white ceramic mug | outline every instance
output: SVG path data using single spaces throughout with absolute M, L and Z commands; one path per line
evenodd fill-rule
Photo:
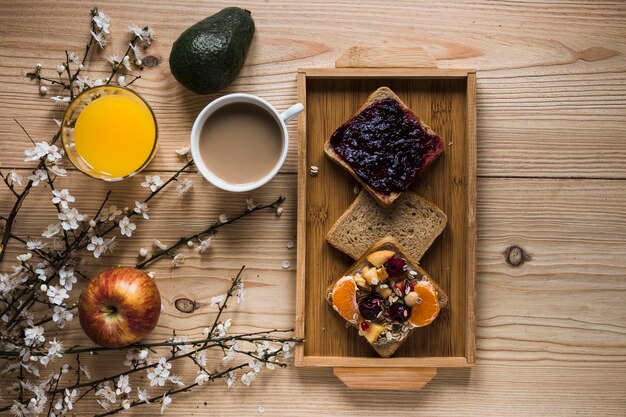
M 211 102 L 200 112 L 195 121 L 192 128 L 190 142 L 190 147 L 195 164 L 200 174 L 208 181 L 215 186 L 226 191 L 237 192 L 246 192 L 260 187 L 270 181 L 278 172 L 286 159 L 289 141 L 286 123 L 288 122 L 304 110 L 304 106 L 300 103 L 295 104 L 282 113 L 280 113 L 267 101 L 257 96 L 243 93 L 236 93 L 223 96 Z M 215 111 L 226 105 L 235 103 L 249 103 L 258 105 L 267 111 L 269 116 L 274 118 L 282 133 L 282 147 L 280 159 L 269 173 L 262 178 L 252 183 L 240 184 L 233 184 L 226 181 L 215 175 L 206 165 L 201 157 L 199 148 L 200 134 L 205 123 Z

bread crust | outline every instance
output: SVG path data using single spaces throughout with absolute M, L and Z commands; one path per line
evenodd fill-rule
M 359 177 L 349 164 L 342 160 L 332 147 L 329 137 L 324 145 L 324 151 L 330 159 L 344 168 L 373 196 L 378 203 L 385 207 L 391 206 L 396 199 L 401 195 L 401 192 L 393 192 L 387 195 L 379 192 L 375 190 Z M 413 112 L 390 88 L 383 86 L 374 91 L 361 106 L 348 120 L 352 119 L 370 105 L 380 100 L 387 99 L 392 99 L 398 102 L 403 109 Z M 435 135 L 437 134 L 417 116 L 417 118 L 421 127 L 430 134 Z M 425 169 L 430 163 L 422 167 Z
M 354 248 L 342 241 L 333 238 L 337 230 L 345 220 L 353 216 L 354 211 L 362 204 L 367 204 L 363 200 L 367 198 L 367 194 L 362 191 L 348 208 L 333 225 L 326 235 L 326 241 L 339 250 L 354 258 L 358 256 L 355 252 Z M 432 243 L 443 231 L 447 224 L 447 216 L 438 206 L 426 199 L 411 191 L 406 191 L 411 197 L 419 199 L 421 203 L 428 206 L 442 218 L 444 219 L 443 226 L 438 234 L 433 238 L 431 242 L 427 242 L 429 248 Z
M 400 255 L 417 272 L 422 276 L 421 280 L 427 280 L 435 287 L 437 291 L 440 309 L 444 309 L 448 305 L 449 299 L 447 295 L 435 280 L 424 270 L 420 267 L 419 262 L 412 258 L 408 253 L 404 247 L 391 236 L 387 236 L 374 243 L 359 259 L 354 262 L 342 276 L 351 275 L 355 273 L 367 262 L 366 256 L 375 251 L 387 249 L 392 250 Z M 412 328 L 408 333 L 406 337 L 397 341 L 378 343 L 379 344 L 370 343 L 370 346 L 382 357 L 391 357 L 395 352 L 416 328 Z M 332 290 L 337 279 L 336 279 L 327 287 L 325 298 L 332 308 Z

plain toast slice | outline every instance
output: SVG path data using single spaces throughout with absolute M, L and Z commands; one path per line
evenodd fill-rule
M 368 248 L 374 242 L 386 236 L 393 236 L 407 251 L 411 257 L 419 261 L 434 241 L 445 229 L 447 222 L 447 215 L 433 203 L 410 191 L 403 193 L 396 203 L 389 208 L 385 208 L 380 205 L 363 189 L 352 204 L 336 222 L 327 234 L 326 240 L 338 249 L 355 259 L 361 256 Z

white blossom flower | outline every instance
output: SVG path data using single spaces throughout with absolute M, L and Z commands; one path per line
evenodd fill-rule
M 200 370 L 197 375 L 195 379 L 195 383 L 199 384 L 197 385 L 202 385 L 210 380 L 210 375 L 205 372 L 204 370 Z
M 148 356 L 149 352 L 148 349 L 144 349 L 132 348 L 127 351 L 126 358 L 123 364 L 133 369 L 140 365 L 146 365 Z
M 110 54 L 107 58 L 107 61 L 114 66 L 117 64 L 121 63 L 121 59 L 117 54 L 113 53 L 114 54 Z
M 167 393 L 166 392 L 163 396 L 161 403 L 160 414 L 163 414 L 168 407 L 169 405 L 172 401 L 171 397 L 167 395 Z
M 79 367 L 80 372 L 85 375 L 85 377 L 89 380 L 93 379 L 92 378 L 91 373 L 88 367 L 85 365 L 81 363 Z
M 190 146 L 186 145 L 176 150 L 176 153 L 181 156 L 188 156 L 190 152 Z
M 210 304 L 210 306 L 212 306 L 220 303 L 224 301 L 226 297 L 226 294 L 223 294 L 219 295 L 211 297 Z
M 127 410 L 131 408 L 131 400 L 127 398 L 126 398 L 122 400 L 121 404 L 123 409 Z
M 57 341 L 56 337 L 52 341 L 48 341 L 49 346 L 50 345 L 48 349 L 47 356 L 53 358 L 62 356 L 64 350 L 62 344 L 62 342 Z
M 146 28 L 141 28 L 138 24 L 132 24 L 127 27 L 139 40 L 144 41 L 149 45 L 154 39 L 154 34 L 153 29 L 149 26 L 144 27 Z
M 180 253 L 177 253 L 173 258 L 171 262 L 171 265 L 174 267 L 179 267 L 183 264 L 185 259 L 185 255 Z
M 169 379 L 169 381 L 173 384 L 181 386 L 183 386 L 185 385 L 180 376 L 170 376 Z
M 65 323 L 71 321 L 73 318 L 73 314 L 64 307 L 58 305 L 54 307 L 54 313 L 52 317 L 53 322 L 55 322 L 60 329 L 64 329 Z
M 44 328 L 40 326 L 35 326 L 24 329 L 24 342 L 26 346 L 34 347 L 44 342 L 45 342 L 44 332 Z
M 131 49 L 132 53 L 135 58 L 135 64 L 137 65 L 141 65 L 142 63 L 142 59 L 141 61 L 142 56 L 142 52 L 139 46 L 129 42 L 129 48 Z
M 143 390 L 138 387 L 137 388 L 138 396 L 138 400 L 148 404 L 150 403 L 149 398 L 150 398 L 147 390 L 145 389 L 143 389 Z
M 166 250 L 167 249 L 167 245 L 164 244 L 157 239 L 155 237 L 153 240 L 153 245 L 157 248 L 162 250 Z
M 148 188 L 153 192 L 155 192 L 158 188 L 164 184 L 164 182 L 160 177 L 159 175 L 155 175 L 153 176 L 146 176 L 146 181 L 141 183 L 141 186 Z
M 255 372 L 251 371 L 249 371 L 241 376 L 241 382 L 246 385 L 248 386 L 256 379 L 256 375 Z
M 117 399 L 115 392 L 108 384 L 108 381 L 98 389 L 95 393 L 96 397 L 100 397 L 109 403 L 116 403 Z
M 238 284 L 237 299 L 237 303 L 239 304 L 245 301 L 245 297 L 246 295 L 243 281 L 240 281 L 239 286 Z
M 226 364 L 230 362 L 235 358 L 238 351 L 239 351 L 239 347 L 236 341 L 235 341 L 228 350 L 225 354 L 221 361 L 225 364 Z
M 58 273 L 59 277 L 59 283 L 68 291 L 72 291 L 73 285 L 77 282 L 77 278 L 74 273 L 74 270 L 71 268 L 65 266 L 60 269 Z
M 42 234 L 42 237 L 49 238 L 50 238 L 60 233 L 61 229 L 61 224 L 59 223 L 55 223 L 53 224 L 49 224 Z
M 79 225 L 78 222 L 83 221 L 85 217 L 82 213 L 81 215 L 76 208 L 69 208 L 61 211 L 58 215 L 59 220 L 61 220 L 61 225 L 64 230 L 73 230 L 78 229 Z
M 293 342 L 285 342 L 282 347 L 282 351 L 286 353 L 284 353 L 284 358 L 289 358 L 293 356 L 293 348 L 295 345 L 295 343 Z
M 108 207 L 104 209 L 103 209 L 97 218 L 100 221 L 104 222 L 108 221 L 112 221 L 116 219 L 116 217 L 123 213 L 122 212 L 122 211 L 118 209 L 116 205 L 112 205 Z
M 37 250 L 42 249 L 47 245 L 41 240 L 30 240 L 32 241 L 27 241 L 27 248 L 30 250 Z
M 216 326 L 216 329 L 218 333 L 218 337 L 224 337 L 231 326 L 231 320 L 230 318 L 225 321 L 226 322 L 220 323 Z
M 54 96 L 50 98 L 50 99 L 56 103 L 54 104 L 57 104 L 61 106 L 64 106 L 70 103 L 70 97 L 68 96 Z
M 64 73 L 66 68 L 66 64 L 65 63 L 61 63 L 57 66 L 56 70 L 59 75 L 60 75 Z
M 16 184 L 18 185 L 22 185 L 22 176 L 18 174 L 16 170 L 10 170 L 7 174 L 7 179 L 12 185 Z
M 234 385 L 235 381 L 235 375 L 234 371 L 231 371 L 223 377 L 227 385 L 228 390 L 229 389 Z
M 66 405 L 67 410 L 72 410 L 73 408 L 73 404 L 77 401 L 79 396 L 79 392 L 76 388 L 71 391 L 65 388 L 64 397 L 64 401 Z
M 69 294 L 67 294 L 67 290 L 65 288 L 52 285 L 48 286 L 44 284 L 41 286 L 41 290 L 46 292 L 46 294 L 49 298 L 50 303 L 58 305 L 61 305 L 65 299 L 69 298 Z
M 96 33 L 94 31 L 90 30 L 90 32 L 94 40 L 97 42 L 101 49 L 103 49 L 106 45 L 107 44 L 106 33 L 103 31 Z
M 221 214 L 219 217 L 220 224 L 221 223 L 227 223 L 228 221 L 228 219 L 226 215 L 225 214 Z
M 262 367 L 262 363 L 258 360 L 256 359 L 252 359 L 248 362 L 248 366 L 256 373 L 260 372 Z
M 117 81 L 118 85 L 122 87 L 126 86 L 126 77 L 123 75 L 119 75 L 117 79 Z
M 201 241 L 199 245 L 195 248 L 195 251 L 199 253 L 203 253 L 210 247 L 212 239 L 211 237 Z
M 48 169 L 53 173 L 58 176 L 62 177 L 67 176 L 67 170 L 58 165 L 61 162 L 57 161 L 56 161 L 54 165 L 52 165 L 48 166 Z
M 38 186 L 42 181 L 46 181 L 48 178 L 48 174 L 46 170 L 40 169 L 36 169 L 38 170 L 33 171 L 33 175 L 29 176 L 28 179 L 32 182 L 32 186 Z
M 128 217 L 126 215 L 121 221 L 120 219 L 119 225 L 121 234 L 131 238 L 132 234 L 136 228 L 135 224 L 130 222 Z
M 127 375 L 121 375 L 118 380 L 117 383 L 116 395 L 121 395 L 128 394 L 130 393 L 132 389 L 129 385 L 129 376 Z
M 27 254 L 22 254 L 17 256 L 16 258 L 21 262 L 23 263 L 28 261 L 32 258 L 32 254 L 30 253 L 25 253 Z
M 206 366 L 207 360 L 205 351 L 200 351 L 202 352 L 195 352 L 194 355 L 196 362 L 202 366 Z
M 275 363 L 273 363 L 276 357 L 274 356 L 267 358 L 268 363 L 267 361 L 265 364 L 266 368 L 270 370 L 274 370 L 276 366 Z
M 103 12 L 98 10 L 98 14 L 94 15 L 93 17 L 93 21 L 98 29 L 100 29 L 105 33 L 109 34 L 110 32 L 109 28 L 110 24 L 110 17 Z
M 47 91 L 47 87 L 43 85 L 40 85 L 39 90 L 40 95 L 44 96 L 46 95 L 48 90 Z
M 125 68 L 126 70 L 131 71 L 132 71 L 132 68 L 130 63 L 130 59 L 128 55 L 125 55 L 122 60 L 121 63 Z
M 249 211 L 253 210 L 256 206 L 253 198 L 247 198 L 246 201 L 246 206 L 248 211 Z
M 53 204 L 59 205 L 66 210 L 68 207 L 68 203 L 75 202 L 75 197 L 71 195 L 69 189 L 63 189 L 61 190 L 52 190 L 52 194 L 55 196 L 52 199 Z
M 79 56 L 75 53 L 74 52 L 70 52 L 68 57 L 70 62 L 74 63 L 76 65 L 80 65 L 80 60 Z
M 102 254 L 104 251 L 104 241 L 103 237 L 93 236 L 90 242 L 87 246 L 87 250 L 92 251 L 95 258 L 99 258 Z
M 149 254 L 149 252 L 147 248 L 141 247 L 138 251 L 138 255 L 143 258 L 146 258 Z
M 135 201 L 135 205 L 134 212 L 142 215 L 145 220 L 149 219 L 149 215 L 148 214 L 150 210 L 149 209 L 147 203 L 143 202 Z
M 192 180 L 185 178 L 178 184 L 176 189 L 178 193 L 179 197 L 184 195 L 185 194 L 192 188 L 193 184 Z
M 143 29 L 138 25 L 134 23 L 130 25 L 129 24 L 128 28 L 132 33 L 140 39 L 142 39 L 143 33 Z
M 171 365 L 165 357 L 161 357 L 158 363 L 152 370 L 148 370 L 147 376 L 150 381 L 150 386 L 164 386 L 170 374 Z
M 50 145 L 48 142 L 42 141 L 37 143 L 36 143 L 34 148 L 25 150 L 24 152 L 27 157 L 25 158 L 25 162 L 36 161 L 41 159 L 45 157 L 48 161 L 53 162 L 61 158 L 62 155 L 59 149 L 56 145 Z

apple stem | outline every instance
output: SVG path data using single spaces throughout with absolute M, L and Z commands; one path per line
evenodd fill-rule
M 104 306 L 103 308 L 99 310 L 100 313 L 109 314 L 113 314 L 117 312 L 117 308 L 114 306 Z

